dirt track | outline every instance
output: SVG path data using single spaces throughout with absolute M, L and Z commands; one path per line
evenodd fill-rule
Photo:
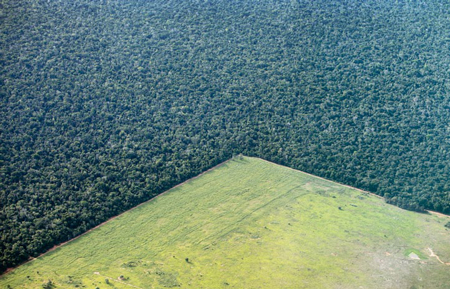
M 440 257 L 435 254 L 431 248 L 426 248 L 428 249 L 430 253 L 430 257 L 436 257 L 437 260 L 441 263 L 446 265 L 450 265 L 450 263 L 446 263 L 441 260 Z

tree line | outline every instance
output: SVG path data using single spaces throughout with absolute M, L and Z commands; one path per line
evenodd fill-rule
M 450 99 L 449 88 L 450 4 L 442 0 L 418 1 L 327 1 L 323 0 L 205 1 L 184 0 L 156 1 L 90 1 L 86 0 L 60 1 L 6 0 L 1 5 L 0 144 L 0 246 L 2 271 L 82 233 L 98 224 L 239 153 L 256 156 L 375 193 L 403 208 L 422 212 L 426 209 L 450 214 Z

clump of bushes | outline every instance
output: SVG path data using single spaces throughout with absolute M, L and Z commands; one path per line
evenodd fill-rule
M 49 281 L 43 283 L 42 286 L 42 288 L 46 289 L 50 289 L 53 288 L 53 284 L 51 280 L 47 280 Z

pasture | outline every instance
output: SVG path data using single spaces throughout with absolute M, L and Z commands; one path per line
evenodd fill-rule
M 444 227 L 448 217 L 409 212 L 387 204 L 376 196 L 259 159 L 246 157 L 234 159 L 126 213 L 81 237 L 0 277 L 0 288 L 135 288 L 450 288 L 450 253 L 450 231 Z

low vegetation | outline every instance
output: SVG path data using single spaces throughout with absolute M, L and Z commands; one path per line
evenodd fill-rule
M 449 230 L 444 227 L 448 217 L 410 212 L 387 204 L 380 198 L 367 193 L 256 158 L 236 158 L 201 176 L 173 189 L 149 202 L 132 210 L 79 238 L 1 277 L 0 288 L 42 288 L 43 284 L 50 284 L 54 288 L 296 288 L 448 288 L 450 263 Z M 430 254 L 436 254 L 443 263 Z
M 411 210 L 450 213 L 450 97 L 449 66 L 450 4 L 448 0 L 407 1 L 387 0 L 310 0 L 198 0 L 64 0 L 2 0 L 0 7 L 0 199 L 0 272 L 78 235 L 106 220 L 239 153 L 259 157 L 376 193 L 391 203 Z

